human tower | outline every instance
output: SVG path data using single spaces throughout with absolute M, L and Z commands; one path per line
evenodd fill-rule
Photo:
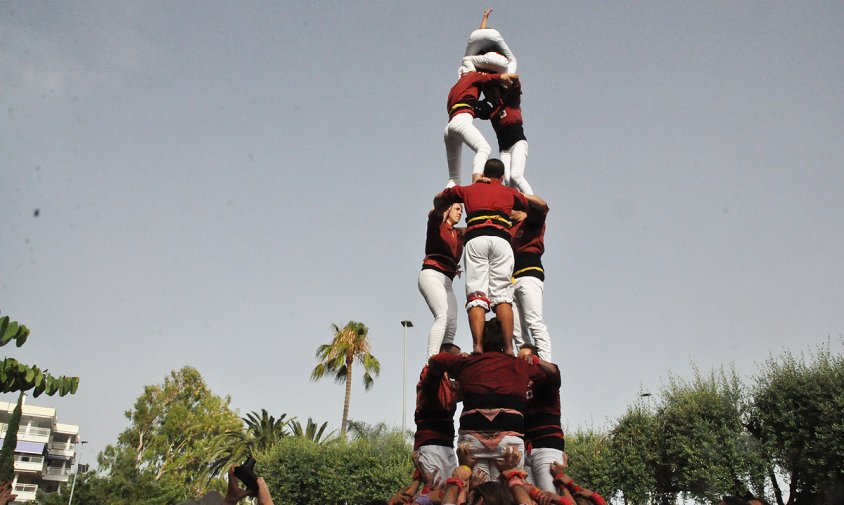
M 414 464 L 416 468 L 412 485 L 393 496 L 390 503 L 460 503 L 460 499 L 498 487 L 519 502 L 565 503 L 573 499 L 574 485 L 565 474 L 564 436 L 560 421 L 560 370 L 552 361 L 551 341 L 542 316 L 544 273 L 542 261 L 547 203 L 535 194 L 524 176 L 528 150 L 521 113 L 521 87 L 516 58 L 498 31 L 486 26 L 492 9 L 486 9 L 480 27 L 470 34 L 456 83 L 451 87 L 447 102 L 448 123 L 444 133 L 449 175 L 446 188 L 434 197 L 434 207 L 428 214 L 425 253 L 418 286 L 435 319 L 428 336 L 427 362 L 419 378 L 415 416 Z M 466 306 L 472 339 L 472 353 L 464 353 L 454 344 L 458 309 L 452 281 L 461 275 L 461 256 L 465 270 Z M 474 119 L 490 120 L 498 141 L 499 158 L 490 158 L 492 148 L 474 124 Z M 464 143 L 474 151 L 471 184 L 462 185 L 461 154 Z M 463 403 L 455 452 L 454 417 L 458 401 Z M 596 502 L 603 502 L 599 495 L 577 488 L 578 492 Z M 465 209 L 465 227 L 457 227 Z M 482 502 L 496 502 L 487 493 Z

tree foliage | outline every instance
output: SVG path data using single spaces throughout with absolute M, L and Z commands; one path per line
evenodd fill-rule
M 401 433 L 393 431 L 370 437 L 362 437 L 348 441 L 338 438 L 326 443 L 318 443 L 304 438 L 292 437 L 285 438 L 268 451 L 258 455 L 256 469 L 266 480 L 276 503 L 295 503 L 301 505 L 346 503 L 353 504 L 366 503 L 373 499 L 386 499 L 397 489 L 405 485 L 412 471 L 411 447 Z
M 690 382 L 673 376 L 661 394 L 663 401 L 657 412 L 660 441 L 664 444 L 663 463 L 670 465 L 670 482 L 685 496 L 701 502 L 716 502 L 724 494 L 741 496 L 747 494 L 753 484 L 764 480 L 765 469 L 760 456 L 744 427 L 742 416 L 743 388 L 735 373 L 722 370 L 705 376 L 695 370 L 695 377 Z
M 117 482 L 149 483 L 156 489 L 161 488 L 161 494 L 168 494 L 170 489 L 182 489 L 190 497 L 199 497 L 211 488 L 221 486 L 219 481 L 214 482 L 216 475 L 210 464 L 215 439 L 223 433 L 242 430 L 241 421 L 229 407 L 230 399 L 216 396 L 209 390 L 198 371 L 190 366 L 171 372 L 161 384 L 146 386 L 132 409 L 125 413 L 131 425 L 119 435 L 116 444 L 107 446 L 98 458 L 100 469 Z
M 330 439 L 334 433 L 334 431 L 325 433 L 329 423 L 325 422 L 319 425 L 309 417 L 306 425 L 304 428 L 298 420 L 294 419 L 290 423 L 293 436 L 306 439 L 318 443 L 324 442 Z
M 286 420 L 287 413 L 283 413 L 278 419 L 268 413 L 266 409 L 262 409 L 260 416 L 255 412 L 251 412 L 242 420 L 245 424 L 245 432 L 242 426 L 240 429 L 227 431 L 214 438 L 210 455 L 210 470 L 212 475 L 220 474 L 231 465 L 241 463 L 250 455 L 269 449 L 279 440 L 289 435 L 288 428 L 292 420 Z
M 566 434 L 566 451 L 569 457 L 569 475 L 580 485 L 589 489 L 595 490 L 606 496 L 612 496 L 618 487 L 612 466 L 610 438 L 607 434 L 595 429 L 588 429 Z
M 671 491 L 658 485 L 665 483 L 660 474 L 664 469 L 662 465 L 658 420 L 654 412 L 640 405 L 629 407 L 625 414 L 618 420 L 610 432 L 611 466 L 614 476 L 612 480 L 626 503 L 646 503 L 658 495 Z
M 54 377 L 46 369 L 42 370 L 37 366 L 23 364 L 12 358 L 6 356 L 0 364 L 0 393 L 19 392 L 19 397 L 4 438 L 2 450 L 0 450 L 0 481 L 11 481 L 14 474 L 14 453 L 17 443 L 17 435 L 22 409 L 23 392 L 32 390 L 33 398 L 45 393 L 51 397 L 57 393 L 61 396 L 76 393 L 79 383 L 79 378 L 62 376 Z M 11 320 L 9 316 L 2 316 L 0 320 L 0 346 L 4 346 L 13 340 L 17 347 L 21 347 L 26 341 L 31 331 L 24 325 Z
M 14 477 L 14 453 L 18 439 L 17 435 L 22 412 L 23 393 L 20 393 L 11 417 L 5 434 L 3 440 L 2 450 L 0 450 L 0 482 L 10 482 Z
M 57 393 L 61 396 L 76 393 L 79 383 L 79 377 L 62 376 L 56 377 L 34 365 L 27 365 L 7 356 L 0 364 L 0 393 L 32 391 L 33 398 L 45 393 L 52 397 Z M 4 346 L 13 340 L 17 347 L 21 347 L 26 341 L 31 331 L 24 325 L 12 320 L 7 316 L 2 316 L 0 320 L 0 346 Z
M 750 429 L 762 442 L 764 450 L 773 463 L 789 480 L 789 504 L 844 501 L 844 394 L 844 355 L 832 355 L 827 344 L 808 357 L 799 357 L 787 352 L 777 358 L 771 357 L 765 362 L 758 375 L 754 384 Z
M 320 361 L 311 373 L 311 380 L 317 381 L 327 375 L 333 375 L 336 382 L 345 384 L 345 392 L 343 413 L 341 422 L 340 433 L 341 438 L 345 436 L 347 428 L 353 373 L 353 366 L 355 361 L 363 367 L 363 383 L 366 390 L 370 389 L 374 382 L 373 375 L 377 377 L 380 373 L 380 363 L 370 352 L 370 344 L 368 336 L 368 328 L 361 322 L 349 321 L 342 329 L 336 324 L 330 325 L 334 336 L 331 342 L 319 346 L 315 355 Z

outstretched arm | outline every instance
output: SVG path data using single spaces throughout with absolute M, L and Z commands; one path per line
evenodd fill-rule
M 485 29 L 487 26 L 488 19 L 490 14 L 492 13 L 493 9 L 489 8 L 488 8 L 484 10 L 481 25 L 480 23 L 479 29 Z

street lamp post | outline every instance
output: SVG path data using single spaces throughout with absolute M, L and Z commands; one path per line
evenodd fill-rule
M 402 432 L 404 433 L 406 429 L 406 394 L 407 390 L 406 365 L 406 351 L 407 347 L 406 343 L 407 333 L 407 329 L 413 327 L 413 323 L 408 320 L 404 320 L 400 324 L 404 327 L 403 350 L 403 370 L 402 393 Z
M 71 489 L 69 497 L 68 505 L 72 505 L 73 496 L 75 488 L 76 477 L 79 472 L 79 463 L 77 463 L 77 469 L 74 475 Z M 81 461 L 81 453 L 84 448 L 84 444 L 88 443 L 88 441 L 80 441 L 80 448 L 79 461 Z

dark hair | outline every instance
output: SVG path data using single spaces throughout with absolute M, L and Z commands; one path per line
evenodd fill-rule
M 500 322 L 497 318 L 493 317 L 493 318 L 485 322 L 482 338 L 482 348 L 484 352 L 504 352 L 504 337 Z
M 535 345 L 525 343 L 525 344 L 521 345 L 520 350 L 527 349 L 529 350 L 532 355 L 537 356 L 538 356 L 538 349 Z
M 452 343 L 443 343 L 440 347 L 439 352 L 459 353 L 461 349 L 460 348 L 460 347 Z
M 501 160 L 493 158 L 489 158 L 484 166 L 483 175 L 486 177 L 494 179 L 500 179 L 504 176 L 505 170 L 504 164 Z
M 507 485 L 499 481 L 487 481 L 473 488 L 472 492 L 475 497 L 480 496 L 483 500 L 484 505 L 511 505 L 514 503 L 513 496 Z M 477 499 L 473 499 L 470 503 L 477 503 Z

